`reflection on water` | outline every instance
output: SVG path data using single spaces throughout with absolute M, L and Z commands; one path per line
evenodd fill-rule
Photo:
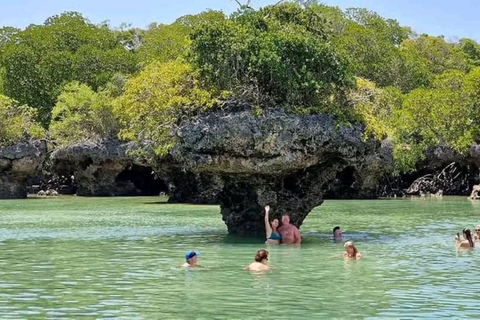
M 157 204 L 157 198 L 124 198 L 90 199 L 72 197 L 44 200 L 0 201 L 0 318 L 100 318 L 119 317 L 131 319 L 159 318 L 172 319 L 202 318 L 209 319 L 317 318 L 360 317 L 376 318 L 447 317 L 478 317 L 477 289 L 479 249 L 456 252 L 452 247 L 455 233 L 478 222 L 480 206 L 461 198 L 445 198 L 441 201 L 431 200 L 328 201 L 309 215 L 302 228 L 304 242 L 300 248 L 290 246 L 269 246 L 271 271 L 256 274 L 243 271 L 243 267 L 252 261 L 256 250 L 265 246 L 262 239 L 248 239 L 227 235 L 217 207 Z M 358 261 L 341 259 L 343 245 L 332 242 L 331 231 L 334 225 L 341 225 L 345 240 L 353 239 L 365 258 Z M 181 269 L 183 253 L 190 249 L 200 250 L 202 269 Z

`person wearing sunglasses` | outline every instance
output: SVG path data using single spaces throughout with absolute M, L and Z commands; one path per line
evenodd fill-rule
M 266 263 L 268 263 L 268 258 L 269 252 L 266 250 L 262 249 L 257 251 L 254 258 L 254 262 L 253 262 L 245 268 L 245 270 L 250 271 L 257 271 L 255 272 L 261 271 L 270 270 L 270 266 Z
M 458 248 L 473 248 L 474 246 L 474 241 L 473 241 L 470 229 L 463 229 L 463 236 L 464 240 L 462 240 L 461 241 L 460 236 L 457 232 L 457 234 L 455 237 L 455 247 Z

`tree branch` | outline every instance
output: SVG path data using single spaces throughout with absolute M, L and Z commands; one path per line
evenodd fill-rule
M 286 0 L 279 0 L 278 2 L 271 6 L 272 8 L 280 4 Z M 270 12 L 263 18 L 265 19 L 269 18 L 270 14 Z
M 244 6 L 237 0 L 234 1 L 237 3 L 240 8 L 241 8 Z

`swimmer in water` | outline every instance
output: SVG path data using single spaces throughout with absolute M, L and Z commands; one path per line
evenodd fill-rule
M 342 234 L 340 226 L 337 226 L 333 228 L 333 238 L 335 242 L 341 242 L 342 240 Z
M 265 218 L 266 240 L 265 244 L 280 244 L 281 239 L 281 235 L 277 230 L 277 229 L 279 225 L 279 220 L 274 218 L 270 224 L 269 220 L 269 216 L 270 206 L 267 205 L 265 208 Z
M 198 252 L 193 251 L 189 251 L 185 253 L 185 258 L 186 262 L 181 266 L 183 267 L 197 267 L 197 262 L 199 254 Z
M 363 256 L 359 253 L 354 244 L 353 241 L 347 241 L 344 245 L 345 250 L 343 254 L 343 257 L 349 259 L 358 259 L 362 257 Z
M 288 214 L 284 214 L 283 216 L 282 214 L 282 225 L 278 230 L 282 237 L 282 243 L 285 244 L 300 244 L 301 242 L 301 236 L 299 231 L 297 227 L 294 225 L 290 223 L 290 217 Z
M 245 267 L 245 270 L 250 271 L 262 271 L 269 270 L 271 267 L 267 264 L 268 262 L 268 258 L 269 252 L 266 250 L 262 249 L 257 251 L 254 258 L 255 261 L 250 264 L 249 266 Z
M 455 246 L 457 249 L 460 248 L 473 248 L 474 246 L 474 242 L 472 238 L 471 231 L 468 229 L 463 229 L 463 236 L 464 240 L 462 241 L 458 233 L 457 234 L 455 237 Z
M 476 236 L 475 234 L 474 241 L 476 242 L 480 242 L 480 225 L 477 225 L 475 228 Z

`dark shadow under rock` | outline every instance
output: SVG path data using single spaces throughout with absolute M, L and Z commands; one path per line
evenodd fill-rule
M 131 195 L 158 196 L 161 192 L 165 193 L 169 190 L 164 180 L 158 178 L 152 168 L 147 166 L 141 166 L 136 164 L 132 164 L 119 173 L 115 181 L 116 185 L 127 184 L 133 184 L 132 190 L 136 191 Z
M 68 146 L 55 150 L 51 156 L 52 162 L 52 171 L 60 175 L 74 175 L 77 186 L 77 195 L 82 196 L 126 196 L 149 195 L 157 195 L 161 192 L 166 190 L 166 185 L 161 181 L 156 179 L 151 167 L 146 164 L 138 162 L 136 158 L 128 152 L 132 144 L 126 143 L 122 143 L 116 140 L 106 140 L 99 142 L 86 142 Z
M 219 202 L 217 198 L 219 190 L 221 190 L 223 182 L 219 179 L 217 175 L 203 174 L 197 174 L 192 172 L 177 170 L 179 169 L 173 169 L 168 172 L 166 179 L 168 182 L 168 191 L 169 197 L 168 202 L 173 203 L 207 204 L 218 204 Z

